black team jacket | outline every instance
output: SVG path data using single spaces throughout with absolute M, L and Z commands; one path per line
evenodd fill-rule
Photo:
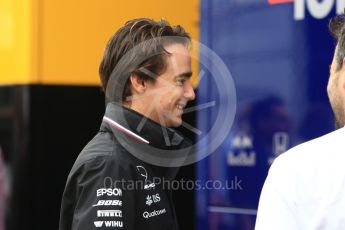
M 174 157 L 169 155 L 172 150 L 179 150 L 180 154 L 188 154 L 187 150 L 182 150 L 191 145 L 191 142 L 172 129 L 166 128 L 134 111 L 113 103 L 108 103 L 101 127 L 99 132 L 86 146 L 79 155 L 69 174 L 62 199 L 59 230 L 121 229 L 130 230 L 178 230 L 176 215 L 173 203 L 170 182 L 175 178 L 178 168 L 157 166 L 154 162 L 159 162 L 159 154 L 165 154 L 164 157 L 172 157 L 170 161 L 174 161 Z M 140 159 L 148 159 L 151 164 Z

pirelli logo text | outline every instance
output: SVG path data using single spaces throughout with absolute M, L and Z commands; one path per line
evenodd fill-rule
M 98 210 L 97 212 L 97 216 L 100 217 L 122 217 L 122 211 L 120 210 Z
M 120 200 L 100 200 L 96 203 L 98 204 L 91 205 L 94 207 L 99 206 L 122 206 L 122 201 Z

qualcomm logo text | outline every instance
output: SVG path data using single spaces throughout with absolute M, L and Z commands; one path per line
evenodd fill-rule
M 160 215 L 166 213 L 166 209 L 165 208 L 157 211 L 155 209 L 153 212 L 149 212 L 145 211 L 143 214 L 143 217 L 147 219 L 152 217 Z
M 294 0 L 294 19 L 297 20 L 302 20 L 305 18 L 305 14 L 306 10 L 307 9 L 311 16 L 317 19 L 321 19 L 326 17 L 331 11 L 335 3 L 336 7 L 336 13 L 340 15 L 343 11 L 345 7 L 345 0 Z

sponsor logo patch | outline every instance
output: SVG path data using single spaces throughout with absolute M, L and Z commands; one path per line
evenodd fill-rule
M 120 210 L 98 210 L 97 212 L 97 216 L 100 217 L 122 217 L 122 211 Z
M 120 200 L 99 200 L 97 204 L 91 206 L 94 206 L 92 207 L 101 206 L 122 206 L 122 201 Z
M 151 204 L 160 202 L 161 198 L 160 200 L 160 197 L 158 193 L 154 195 L 148 195 L 146 198 L 146 205 L 150 206 Z
M 100 196 L 106 195 L 107 196 L 122 196 L 122 190 L 119 188 L 102 188 L 97 190 L 97 197 Z
M 123 222 L 121 221 L 95 221 L 94 224 L 96 228 L 97 226 L 97 228 L 105 226 L 106 227 L 118 227 L 122 228 L 123 226 Z
M 146 190 L 152 189 L 150 188 L 155 188 L 155 184 L 153 183 L 149 183 L 147 179 L 148 175 L 147 170 L 142 166 L 136 166 L 138 171 L 140 174 L 145 180 L 144 179 L 145 183 L 144 188 Z
M 166 209 L 165 208 L 160 210 L 155 210 L 151 212 L 146 211 L 144 212 L 143 213 L 143 217 L 146 219 L 157 216 L 161 215 L 166 213 Z

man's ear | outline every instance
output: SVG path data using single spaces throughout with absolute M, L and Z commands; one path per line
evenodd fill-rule
M 131 85 L 132 90 L 134 91 L 133 93 L 137 94 L 141 94 L 145 92 L 146 88 L 146 84 L 145 80 L 137 75 L 132 73 L 130 77 Z
M 343 69 L 345 69 L 345 56 L 343 59 L 343 65 L 340 67 Z

